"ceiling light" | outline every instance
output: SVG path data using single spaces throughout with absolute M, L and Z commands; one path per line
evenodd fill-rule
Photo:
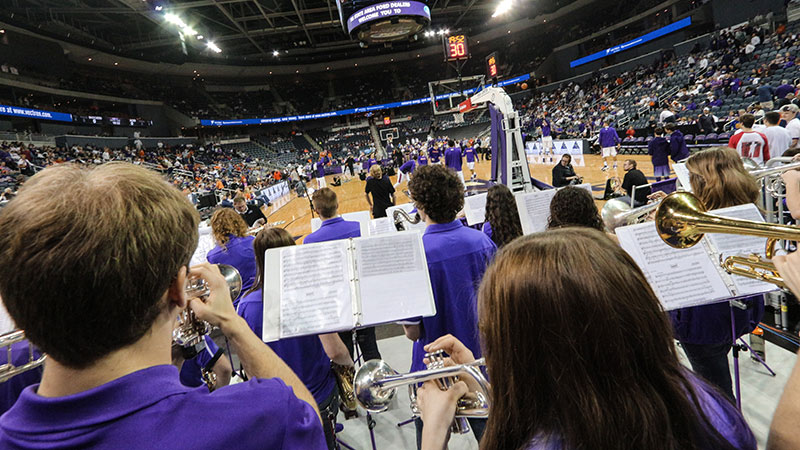
M 184 27 L 182 31 L 183 31 L 184 35 L 193 36 L 197 35 L 199 33 L 193 29 L 192 28 L 187 26 L 188 27 Z
M 280 54 L 281 53 L 277 50 L 273 50 L 272 54 L 274 57 L 278 57 Z
M 207 48 L 211 50 L 216 53 L 220 53 L 223 51 L 214 43 L 209 41 L 208 43 L 207 41 Z
M 159 5 L 157 6 L 155 6 L 155 10 L 158 11 L 159 11 L 163 10 L 163 6 Z
M 513 1 L 511 0 L 501 0 L 492 16 L 492 17 L 496 17 L 504 14 L 511 10 L 512 5 Z
M 114 62 L 114 66 L 117 66 L 118 64 L 118 62 Z
M 90 57 L 86 59 L 89 61 L 92 61 L 92 58 Z
M 205 39 L 204 38 L 204 36 L 202 35 L 198 35 L 195 37 L 199 40 Z

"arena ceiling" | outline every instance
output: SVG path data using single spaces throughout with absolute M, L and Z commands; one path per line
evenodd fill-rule
M 213 58 L 228 62 L 277 63 L 295 64 L 307 62 L 342 59 L 411 49 L 432 45 L 435 38 L 423 38 L 416 42 L 406 42 L 373 48 L 363 48 L 345 34 L 340 23 L 335 0 L 5 0 L 0 16 L 11 24 L 74 43 L 132 57 L 164 62 L 201 61 Z M 505 17 L 496 19 L 490 18 L 499 0 L 428 0 L 432 15 L 431 30 L 447 28 L 473 34 L 487 30 L 504 22 L 552 12 L 575 0 L 515 0 L 515 9 Z M 185 37 L 186 49 L 184 53 L 178 28 L 164 19 L 167 11 L 179 17 L 198 34 Z M 206 46 L 210 40 L 222 50 L 216 54 Z

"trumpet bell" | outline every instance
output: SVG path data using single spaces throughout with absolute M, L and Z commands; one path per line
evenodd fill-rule
M 219 264 L 218 267 L 226 282 L 229 288 L 230 296 L 233 301 L 238 298 L 242 290 L 243 281 L 239 272 L 236 268 L 230 265 L 223 264 Z
M 383 360 L 374 359 L 366 362 L 359 369 L 354 378 L 355 396 L 359 404 L 370 412 L 382 412 L 388 409 L 396 393 L 396 389 L 384 389 L 378 382 L 388 377 L 397 376 L 398 372 L 393 369 Z
M 703 234 L 696 230 L 695 223 L 698 215 L 706 213 L 706 208 L 696 196 L 685 192 L 676 192 L 663 199 L 656 211 L 655 223 L 659 235 L 665 243 L 674 248 L 682 249 L 694 246 L 703 238 Z

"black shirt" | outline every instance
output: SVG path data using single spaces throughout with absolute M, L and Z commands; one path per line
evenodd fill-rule
M 248 225 L 248 227 L 252 227 L 254 223 L 258 220 L 263 218 L 265 221 L 267 220 L 263 213 L 258 206 L 254 205 L 247 205 L 247 211 L 244 213 L 239 213 Z
M 384 176 L 381 180 L 370 178 L 366 181 L 365 193 L 369 194 L 372 193 L 373 205 L 373 217 L 375 218 L 386 217 L 386 209 L 391 206 L 393 206 L 390 196 L 395 190 L 388 176 Z
M 628 196 L 631 196 L 634 186 L 641 186 L 649 184 L 643 172 L 637 169 L 631 169 L 625 175 L 621 186 Z M 635 195 L 635 202 L 640 203 L 647 203 L 647 196 L 651 194 L 650 187 L 646 188 L 637 188 Z
M 570 181 L 565 178 L 569 177 L 576 176 L 573 168 L 571 164 L 564 166 L 560 163 L 552 168 L 553 187 L 561 187 L 569 185 Z

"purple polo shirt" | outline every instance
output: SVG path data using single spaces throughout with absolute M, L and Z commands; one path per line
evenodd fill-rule
M 42 397 L 36 394 L 37 384 L 25 389 L 14 407 L 0 418 L 0 448 L 30 448 L 34 449 L 57 448 L 86 448 L 115 450 L 124 448 L 155 449 L 165 448 L 194 450 L 200 448 L 216 449 L 229 447 L 233 444 L 238 449 L 327 449 L 322 428 L 317 415 L 309 404 L 296 398 L 292 390 L 279 379 L 254 379 L 209 393 L 205 388 L 189 388 L 181 386 L 176 367 L 169 365 L 159 365 L 140 370 L 78 394 L 53 398 Z
M 602 128 L 599 133 L 599 145 L 603 148 L 613 147 L 620 142 L 619 137 L 616 130 L 612 127 L 608 127 L 606 128 Z
M 231 235 L 229 240 L 224 247 L 218 245 L 207 254 L 207 259 L 209 263 L 216 264 L 226 264 L 235 267 L 239 272 L 243 283 L 241 292 L 244 293 L 254 285 L 257 269 L 253 246 L 254 236 L 236 237 Z M 240 297 L 234 300 L 234 306 L 237 304 Z
M 467 147 L 464 151 L 463 153 L 466 158 L 467 162 L 474 162 L 475 160 L 475 151 L 473 147 Z
M 323 404 L 331 394 L 336 385 L 335 378 L 330 366 L 330 360 L 325 352 L 319 337 L 314 335 L 284 339 L 267 344 L 295 373 L 309 390 L 318 404 Z M 238 314 L 243 317 L 255 334 L 263 338 L 263 294 L 261 288 L 243 297 L 237 310 Z
M 323 221 L 319 229 L 305 237 L 303 243 L 306 244 L 336 240 L 358 237 L 360 237 L 360 224 L 355 221 L 345 221 L 341 216 Z
M 416 163 L 414 160 L 410 160 L 406 162 L 399 168 L 400 172 L 407 174 L 413 173 L 415 169 Z
M 447 167 L 452 169 L 457 172 L 462 171 L 462 160 L 461 149 L 458 147 L 448 148 L 445 152 L 445 163 Z
M 491 240 L 493 235 L 491 224 L 488 220 L 483 223 L 482 230 Z
M 481 354 L 477 325 L 477 309 L 476 300 L 477 288 L 488 265 L 491 261 L 497 249 L 495 245 L 483 232 L 463 226 L 459 220 L 444 224 L 432 224 L 427 227 L 423 236 L 423 240 L 437 313 L 434 317 L 421 318 L 421 332 L 419 340 L 414 341 L 411 371 L 421 370 L 425 368 L 422 360 L 425 353 L 423 346 L 449 333 L 454 335 L 470 349 L 477 358 Z
M 28 386 L 41 382 L 43 367 L 39 367 L 19 374 L 0 384 L 0 416 L 12 407 L 24 389 Z M 11 345 L 11 357 L 12 363 L 16 366 L 21 366 L 29 361 L 29 342 L 26 340 Z M 7 358 L 8 352 L 4 349 L 0 354 L 0 365 L 8 363 Z M 41 352 L 34 348 L 34 358 L 41 356 Z

